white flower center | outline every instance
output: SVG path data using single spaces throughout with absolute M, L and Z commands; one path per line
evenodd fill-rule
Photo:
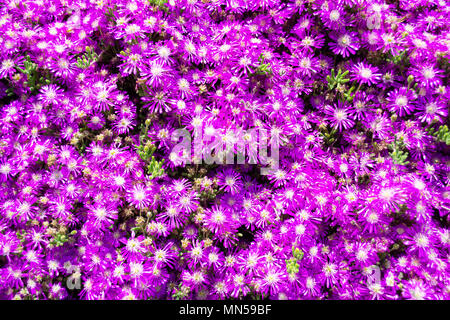
M 414 237 L 415 243 L 416 241 L 417 246 L 423 248 L 428 247 L 429 244 L 429 240 L 427 236 L 421 233 L 419 233 Z
M 434 72 L 433 68 L 430 67 L 426 67 L 422 70 L 422 74 L 425 79 L 430 80 L 428 79 L 433 79 L 435 76 L 435 70 Z
M 372 71 L 368 68 L 363 68 L 360 73 L 361 77 L 365 78 L 366 79 L 370 79 L 368 78 L 372 77 Z
M 143 201 L 141 200 L 145 199 L 145 192 L 142 190 L 138 190 L 134 192 L 134 198 L 138 201 Z
M 330 13 L 329 17 L 331 21 L 336 21 L 340 18 L 340 14 L 338 10 L 332 10 Z
M 347 115 L 345 111 L 340 109 L 336 109 L 338 110 L 335 110 L 334 115 L 335 119 L 339 121 L 339 122 L 344 120 L 347 119 Z
M 162 75 L 164 70 L 163 70 L 162 66 L 161 66 L 157 64 L 156 64 L 152 66 L 150 71 L 151 73 L 154 77 L 158 77 Z
M 403 96 L 400 96 L 396 98 L 395 103 L 399 106 L 406 106 L 408 102 L 408 101 L 407 97 Z
M 338 43 L 341 47 L 345 47 L 346 46 L 350 43 L 350 37 L 348 35 L 344 35 L 342 36 L 338 39 Z

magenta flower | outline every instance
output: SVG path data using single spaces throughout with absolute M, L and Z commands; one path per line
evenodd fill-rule
M 148 206 L 149 206 L 152 201 L 152 199 L 150 199 L 149 191 L 146 187 L 141 184 L 140 184 L 133 186 L 127 193 L 127 200 L 134 206 L 138 209 L 142 209 Z
M 329 45 L 333 53 L 341 55 L 344 57 L 347 57 L 356 53 L 356 52 L 360 47 L 359 42 L 357 38 L 356 33 L 352 32 L 345 32 L 341 33 L 335 33 L 329 35 L 336 42 L 330 42 Z
M 388 93 L 387 99 L 389 103 L 390 111 L 396 113 L 400 116 L 408 115 L 414 110 L 415 106 L 414 101 L 418 96 L 411 90 L 405 87 L 400 88 Z
M 443 1 L 281 1 L 277 0 L 183 1 L 46 1 L 22 1 L 0 5 L 0 246 L 0 299 L 27 300 L 114 300 L 119 299 L 164 300 L 230 299 L 345 300 L 450 299 L 448 262 L 450 190 L 448 139 L 449 66 L 447 2 Z M 332 70 L 348 70 L 348 76 L 332 76 Z M 264 150 L 263 128 L 267 132 L 268 150 Z M 183 139 L 173 139 L 183 131 Z
M 218 182 L 222 189 L 232 194 L 236 194 L 241 190 L 242 186 L 241 178 L 240 174 L 234 171 L 234 170 L 230 168 L 225 170 L 218 175 L 219 182 Z
M 411 70 L 411 74 L 414 76 L 415 80 L 419 85 L 420 87 L 429 88 L 433 88 L 439 86 L 441 83 L 442 74 L 441 76 L 442 71 L 438 69 L 432 64 L 424 62 L 421 65 Z
M 354 122 L 351 118 L 349 108 L 343 104 L 339 103 L 333 106 L 329 105 L 325 106 L 324 111 L 327 115 L 327 119 L 332 127 L 340 131 L 351 128 L 354 124 Z
M 377 74 L 378 70 L 377 68 L 361 62 L 357 64 L 356 64 L 352 67 L 351 72 L 352 75 L 351 80 L 354 80 L 362 84 L 366 84 L 371 85 L 376 83 L 380 80 L 381 76 L 382 75 L 378 73 Z

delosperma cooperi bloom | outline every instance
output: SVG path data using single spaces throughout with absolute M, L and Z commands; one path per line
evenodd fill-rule
M 296 299 L 450 299 L 448 258 L 450 193 L 448 100 L 449 46 L 446 1 L 230 1 L 157 1 L 129 0 L 69 2 L 57 0 L 45 5 L 27 0 L 0 4 L 0 299 Z

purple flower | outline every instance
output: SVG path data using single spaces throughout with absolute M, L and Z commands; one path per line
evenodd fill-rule
M 316 299 L 448 299 L 449 188 L 448 123 L 448 25 L 446 1 L 400 1 L 388 4 L 377 1 L 171 1 L 161 4 L 116 0 L 113 5 L 100 5 L 95 1 L 41 5 L 30 0 L 21 5 L 2 6 L 0 72 L 0 299 L 153 299 L 286 299 L 293 300 Z M 191 139 L 172 141 L 179 128 L 188 130 Z M 266 129 L 271 150 L 266 153 L 259 129 Z M 331 77 L 333 69 L 350 71 L 347 77 Z M 236 164 L 220 164 L 225 155 Z M 208 151 L 215 161 L 202 157 Z
M 39 100 L 46 105 L 57 104 L 61 101 L 63 91 L 62 90 L 62 89 L 57 86 L 58 85 L 51 85 L 43 86 L 40 91 L 40 95 L 38 97 Z
M 341 55 L 345 58 L 356 53 L 356 52 L 360 47 L 358 39 L 355 32 L 350 32 L 344 31 L 341 33 L 331 33 L 330 38 L 336 42 L 330 42 L 329 45 L 333 53 Z
M 419 85 L 420 87 L 429 88 L 435 88 L 441 84 L 441 70 L 435 68 L 435 66 L 426 62 L 422 62 L 418 66 L 411 70 L 411 74 L 414 76 L 415 80 Z
M 348 107 L 342 103 L 338 102 L 339 103 L 333 106 L 327 104 L 324 109 L 325 114 L 327 114 L 327 119 L 333 128 L 337 129 L 340 131 L 351 128 L 354 124 L 354 121 L 350 117 L 350 112 Z
M 443 118 L 445 118 L 448 114 L 448 110 L 444 102 L 440 99 L 435 99 L 431 97 L 423 97 L 425 98 L 420 98 L 417 104 L 418 114 L 418 119 L 423 122 L 430 124 L 434 121 L 441 122 Z
M 414 109 L 414 100 L 418 97 L 415 93 L 407 88 L 403 87 L 392 91 L 388 94 L 387 99 L 389 103 L 389 107 L 391 112 L 396 112 L 400 116 L 409 115 Z
M 127 200 L 134 206 L 138 209 L 142 209 L 150 205 L 151 201 L 149 193 L 148 188 L 144 186 L 141 184 L 133 186 L 127 193 Z
M 377 73 L 378 69 L 375 67 L 369 65 L 362 62 L 359 63 L 354 65 L 351 70 L 352 76 L 351 80 L 353 80 L 357 81 L 362 84 L 366 84 L 371 85 L 377 83 L 379 79 L 380 81 L 381 74 Z
M 234 195 L 235 194 L 239 193 L 242 187 L 241 176 L 235 171 L 231 168 L 229 168 L 221 172 L 218 176 L 219 181 L 218 183 L 224 191 L 229 192 Z

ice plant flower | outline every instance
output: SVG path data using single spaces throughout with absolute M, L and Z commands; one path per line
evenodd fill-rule
M 374 67 L 361 62 L 353 66 L 352 71 L 352 75 L 351 79 L 363 84 L 366 84 L 371 85 L 376 83 L 380 80 L 381 76 L 382 75 L 378 73 L 378 68 Z
M 102 299 L 183 300 L 206 299 L 287 299 L 291 300 L 348 299 L 450 299 L 448 258 L 450 198 L 448 104 L 449 98 L 448 7 L 446 1 L 290 1 L 266 0 L 238 1 L 46 1 L 21 0 L 0 3 L 0 241 L 0 299 Z

